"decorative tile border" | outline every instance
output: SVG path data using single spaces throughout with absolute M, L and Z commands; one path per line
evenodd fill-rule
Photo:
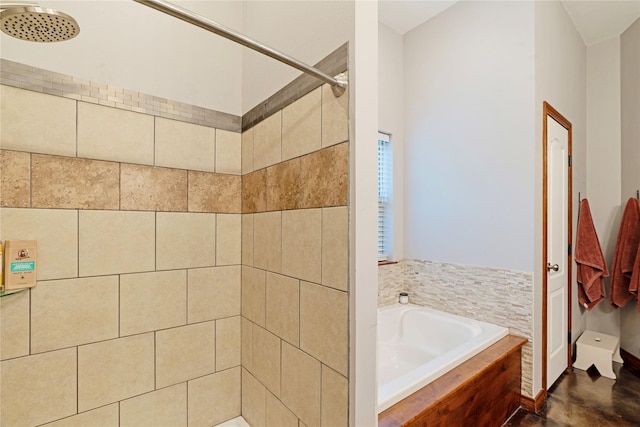
M 63 97 L 80 101 L 117 108 L 190 123 L 236 132 L 249 129 L 271 115 L 287 106 L 323 84 L 320 80 L 304 73 L 270 97 L 253 108 L 241 117 L 226 113 L 122 88 L 111 84 L 100 83 L 23 64 L 0 58 L 0 84 Z M 345 43 L 314 66 L 327 74 L 335 76 L 348 70 L 348 43 Z
M 348 204 L 348 143 L 342 143 L 327 148 L 244 175 L 242 185 L 242 213 L 249 213 L 338 206 L 344 206 Z
M 303 74 L 297 78 L 270 97 L 253 108 L 242 116 L 242 129 L 245 131 L 302 97 L 308 93 L 324 84 L 321 80 L 307 74 Z M 348 43 L 345 43 L 313 66 L 333 77 L 348 70 Z
M 1 207 L 14 207 L 52 209 L 74 209 L 214 213 L 241 213 L 241 176 L 107 161 L 46 155 L 5 150 L 0 150 L 0 167 L 3 171 L 0 181 Z
M 143 93 L 129 90 L 109 84 L 99 83 L 22 64 L 4 59 L 0 59 L 0 84 L 63 97 L 80 101 L 122 109 L 180 121 L 222 129 L 235 132 L 241 132 L 242 117 L 238 116 Z

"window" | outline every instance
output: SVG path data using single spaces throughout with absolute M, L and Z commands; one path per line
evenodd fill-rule
M 391 252 L 391 220 L 392 182 L 392 160 L 391 151 L 390 134 L 378 132 L 378 261 L 385 261 L 389 259 Z

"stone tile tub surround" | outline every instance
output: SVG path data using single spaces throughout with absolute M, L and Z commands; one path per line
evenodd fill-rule
M 253 426 L 315 426 L 338 427 L 348 425 L 348 169 L 349 162 L 348 123 L 348 94 L 336 99 L 327 84 L 310 91 L 281 110 L 274 112 L 244 131 L 242 137 L 243 188 L 242 197 L 242 415 Z
M 241 414 L 241 179 L 241 137 L 240 133 L 14 87 L 2 85 L 0 91 L 2 105 L 0 145 L 0 239 L 37 239 L 39 250 L 38 287 L 0 300 L 1 425 L 155 425 L 213 425 Z M 174 155 L 179 140 L 190 156 Z
M 448 263 L 426 260 L 406 259 L 393 264 L 379 266 L 378 271 L 379 284 L 378 293 L 378 303 L 379 307 L 397 303 L 399 292 L 408 292 L 411 303 L 429 307 L 474 319 L 508 327 L 511 333 L 527 338 L 529 342 L 522 349 L 522 394 L 528 397 L 532 397 L 533 360 L 532 355 L 532 274 L 513 270 Z

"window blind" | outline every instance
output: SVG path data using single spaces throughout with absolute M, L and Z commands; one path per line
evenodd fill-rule
M 391 186 L 391 163 L 390 140 L 390 135 L 380 132 L 378 134 L 378 259 L 382 261 L 389 259 L 391 230 L 390 228 Z

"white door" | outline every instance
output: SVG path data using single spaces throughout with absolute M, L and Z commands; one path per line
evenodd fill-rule
M 568 367 L 568 312 L 568 266 L 568 196 L 569 152 L 568 131 L 551 117 L 547 116 L 547 262 L 547 387 L 549 388 Z

